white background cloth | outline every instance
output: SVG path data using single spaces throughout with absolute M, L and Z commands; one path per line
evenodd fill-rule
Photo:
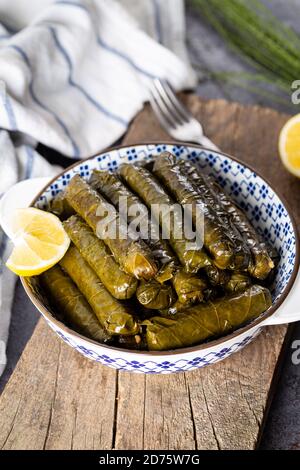
M 149 81 L 156 77 L 168 79 L 176 89 L 189 88 L 195 84 L 195 76 L 188 63 L 184 40 L 185 36 L 184 5 L 182 0 L 0 0 L 0 195 L 19 180 L 36 176 L 57 174 L 58 168 L 50 165 L 34 149 L 36 143 L 40 142 L 72 158 L 82 158 L 100 151 L 113 143 L 124 134 L 131 120 L 147 100 Z M 14 275 L 7 270 L 2 262 L 0 268 L 0 352 L 4 351 L 7 339 L 15 281 Z M 10 249 L 4 235 L 0 232 L 0 256 L 4 262 Z M 0 357 L 0 375 L 5 367 L 5 356 Z

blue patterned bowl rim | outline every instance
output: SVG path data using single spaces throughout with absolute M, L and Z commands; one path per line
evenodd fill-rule
M 260 325 L 265 320 L 274 314 L 287 297 L 295 281 L 299 269 L 300 253 L 300 246 L 298 233 L 295 220 L 288 203 L 274 188 L 271 182 L 250 165 L 231 155 L 220 151 L 213 151 L 247 168 L 266 182 L 266 183 L 282 202 L 285 207 L 291 221 L 295 238 L 296 252 L 295 261 L 293 271 L 287 284 L 280 296 L 269 309 L 253 321 L 245 326 L 236 330 L 225 336 L 199 345 L 167 351 L 137 351 L 101 344 L 80 334 L 70 328 L 53 316 L 32 290 L 27 279 L 21 276 L 21 281 L 25 291 L 34 305 L 45 317 L 49 321 L 53 323 L 59 328 L 70 334 L 94 345 L 107 349 L 137 355 L 155 356 L 180 355 L 186 353 L 198 351 L 219 345 L 228 341 Z M 62 171 L 47 183 L 47 184 L 37 195 L 32 202 L 30 206 L 34 206 L 40 197 L 50 185 L 54 183 L 57 179 L 70 170 L 78 165 L 112 151 L 142 146 L 153 145 L 161 146 L 166 145 L 170 145 L 193 148 L 212 153 L 211 149 L 187 142 L 171 141 L 146 141 L 148 142 L 129 143 L 125 145 L 113 146 L 84 159 L 77 161 Z

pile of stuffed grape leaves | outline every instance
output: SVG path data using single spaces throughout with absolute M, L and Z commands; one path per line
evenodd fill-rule
M 64 322 L 76 331 L 95 341 L 126 349 L 163 351 L 192 346 L 223 336 L 250 322 L 268 309 L 272 302 L 269 287 L 279 255 L 256 231 L 243 211 L 212 177 L 203 173 L 190 162 L 176 157 L 167 151 L 153 158 L 152 166 L 124 163 L 116 172 L 95 170 L 88 181 L 75 174 L 64 191 L 58 192 L 47 208 L 60 218 L 71 241 L 68 251 L 58 264 L 39 276 L 40 283 L 54 312 L 57 311 Z M 186 220 L 191 225 L 194 239 L 185 230 Z M 200 231 L 203 243 L 199 245 Z M 199 231 L 199 219 L 202 224 Z

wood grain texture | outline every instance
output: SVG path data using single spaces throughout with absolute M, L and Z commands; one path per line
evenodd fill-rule
M 270 393 L 287 333 L 287 326 L 266 327 L 260 337 L 238 353 L 215 365 L 191 372 L 160 376 L 131 374 L 123 371 L 118 372 L 88 360 L 66 345 L 40 320 L 38 325 L 0 399 L 0 449 L 238 449 L 255 449 L 260 436 L 270 397 Z M 284 171 L 278 159 L 276 146 L 278 133 L 287 117 L 272 110 L 256 107 L 246 107 L 220 100 L 205 102 L 192 95 L 184 95 L 184 99 L 195 115 L 201 120 L 209 137 L 226 152 L 230 153 L 258 168 L 289 201 L 299 223 L 300 193 L 299 182 Z M 123 143 L 142 142 L 163 139 L 171 140 L 159 127 L 147 106 L 133 122 Z

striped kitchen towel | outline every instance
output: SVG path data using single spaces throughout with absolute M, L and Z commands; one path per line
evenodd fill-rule
M 195 84 L 195 75 L 189 65 L 184 41 L 185 37 L 184 8 L 183 0 L 29 0 L 0 0 L 0 195 L 20 179 L 53 174 L 57 171 L 36 152 L 35 147 L 39 142 L 58 151 L 71 158 L 81 158 L 91 155 L 112 144 L 124 134 L 130 122 L 148 98 L 148 84 L 154 77 L 167 78 L 175 89 L 190 88 Z M 0 282 L 0 375 L 4 368 L 6 360 L 3 353 L 7 341 L 14 284 L 14 278 L 1 262 Z M 5 260 L 8 250 L 6 237 L 0 233 L 0 257 Z
M 71 157 L 83 157 L 88 156 L 113 143 L 126 131 L 130 121 L 140 109 L 148 97 L 147 82 L 155 77 L 168 78 L 176 89 L 194 85 L 194 74 L 185 62 L 157 41 L 165 42 L 184 58 L 186 58 L 183 39 L 184 27 L 183 5 L 181 0 L 128 0 L 117 3 L 113 0 L 42 0 L 26 2 L 22 0 L 0 1 L 0 16 L 3 20 L 0 36 L 0 94 L 2 102 L 0 109 L 0 127 L 13 131 L 18 131 Z M 141 27 L 147 28 L 147 32 L 155 35 L 156 41 L 143 31 Z M 135 14 L 130 16 L 125 7 Z M 1 4 L 7 7 L 1 12 Z M 23 21 L 17 15 L 24 15 Z

